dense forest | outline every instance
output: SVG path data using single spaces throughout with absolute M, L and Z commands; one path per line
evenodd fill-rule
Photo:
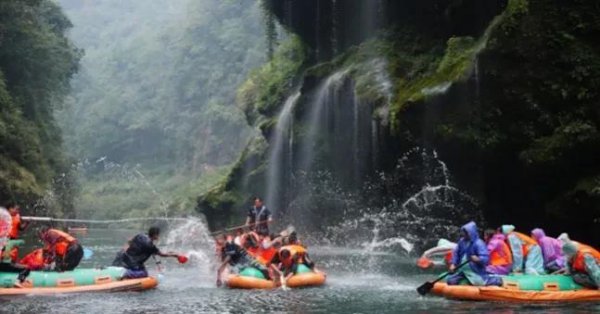
M 71 162 L 65 152 L 60 129 L 54 117 L 54 111 L 62 108 L 64 101 L 70 90 L 71 79 L 77 71 L 82 52 L 65 35 L 72 25 L 59 6 L 52 0 L 1 0 L 0 5 L 0 197 L 4 201 L 18 201 L 25 205 L 38 205 L 39 209 L 52 208 L 56 214 L 73 215 L 72 199 L 73 193 Z
M 67 150 L 79 164 L 78 169 L 81 191 L 75 203 L 84 216 L 119 217 L 123 215 L 180 214 L 192 211 L 195 197 L 222 176 L 227 167 L 235 158 L 253 132 L 234 103 L 236 89 L 250 70 L 263 62 L 268 57 L 260 2 L 250 1 L 194 1 L 188 0 L 166 1 L 153 0 L 121 1 L 114 0 L 86 1 L 60 0 L 61 5 L 75 26 L 69 37 L 85 51 L 80 72 L 73 78 L 73 92 L 65 109 L 59 112 L 58 118 L 63 128 Z

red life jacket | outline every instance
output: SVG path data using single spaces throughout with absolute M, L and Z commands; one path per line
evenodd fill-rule
M 12 239 L 17 239 L 19 236 L 21 224 L 21 219 L 20 214 L 17 213 L 13 215 L 11 213 L 12 223 L 11 229 L 9 233 L 9 238 Z
M 582 272 L 586 273 L 585 266 L 585 260 L 584 255 L 587 254 L 591 255 L 596 261 L 596 263 L 600 263 L 600 254 L 597 250 L 590 246 L 582 244 L 579 244 L 579 248 L 573 259 L 573 266 L 572 266 L 575 271 Z
M 263 264 L 264 265 L 268 265 L 274 257 L 278 252 L 278 250 L 273 247 L 268 248 L 270 249 L 260 249 L 257 255 L 257 260 Z

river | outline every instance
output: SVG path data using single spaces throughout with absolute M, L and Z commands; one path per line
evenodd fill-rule
M 212 249 L 206 245 L 202 252 L 186 250 L 193 255 L 188 264 L 179 266 L 175 261 L 163 260 L 165 270 L 158 289 L 144 292 L 109 293 L 47 296 L 31 296 L 3 299 L 0 312 L 13 313 L 180 313 L 253 313 L 266 312 L 289 313 L 489 313 L 600 313 L 600 304 L 563 304 L 559 305 L 543 304 L 517 305 L 503 303 L 451 301 L 432 296 L 422 297 L 415 292 L 415 288 L 425 281 L 435 277 L 435 273 L 423 273 L 414 267 L 414 258 L 403 253 L 383 252 L 372 252 L 335 247 L 325 247 L 315 246 L 310 248 L 313 258 L 328 275 L 327 285 L 319 288 L 265 291 L 242 291 L 215 287 L 214 265 L 207 267 L 205 259 Z M 105 265 L 111 262 L 115 253 L 127 239 L 135 234 L 135 229 L 90 229 L 88 235 L 80 237 L 81 242 L 95 253 L 91 259 L 81 262 L 84 267 Z M 165 249 L 187 249 L 179 247 L 165 247 L 174 241 L 161 241 Z M 147 264 L 150 270 L 156 271 L 151 259 Z M 179 239 L 182 244 L 187 239 Z M 197 242 L 194 250 L 198 250 Z

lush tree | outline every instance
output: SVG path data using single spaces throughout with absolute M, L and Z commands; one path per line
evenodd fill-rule
M 42 196 L 56 178 L 63 176 L 66 162 L 62 149 L 61 134 L 54 117 L 54 112 L 61 107 L 70 88 L 70 79 L 77 70 L 81 53 L 64 34 L 72 25 L 55 2 L 47 0 L 1 0 L 0 6 L 0 197 L 4 202 L 11 199 L 24 203 L 32 203 Z M 58 201 L 54 205 L 67 212 L 71 210 L 68 199 Z

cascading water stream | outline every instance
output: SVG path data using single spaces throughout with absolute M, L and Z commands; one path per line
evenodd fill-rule
M 286 100 L 277 118 L 277 123 L 271 136 L 268 164 L 267 179 L 266 204 L 276 211 L 281 205 L 279 201 L 283 192 L 281 188 L 284 183 L 284 176 L 289 175 L 283 171 L 289 170 L 289 159 L 285 158 L 286 148 L 291 148 L 290 142 L 292 141 L 293 130 L 291 129 L 293 117 L 293 108 L 301 94 L 297 90 Z
M 327 78 L 319 87 L 310 105 L 308 116 L 305 122 L 308 126 L 308 129 L 303 137 L 300 150 L 300 154 L 298 162 L 299 168 L 306 172 L 310 171 L 314 157 L 315 144 L 323 123 L 329 119 L 329 108 L 328 103 L 332 102 L 336 103 L 337 93 L 343 81 L 348 73 L 348 68 L 334 73 Z

